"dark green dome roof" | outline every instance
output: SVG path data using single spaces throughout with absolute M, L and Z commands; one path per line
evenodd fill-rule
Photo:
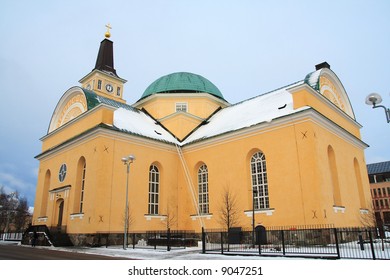
M 219 90 L 215 85 L 205 78 L 199 75 L 191 73 L 185 72 L 177 72 L 162 77 L 153 82 L 144 92 L 141 99 L 157 93 L 195 93 L 193 92 L 202 93 L 208 93 L 221 99 L 225 100 L 222 94 Z

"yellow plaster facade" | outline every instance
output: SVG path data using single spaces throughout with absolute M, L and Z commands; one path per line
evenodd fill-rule
M 360 226 L 362 216 L 369 212 L 370 191 L 363 150 L 368 146 L 360 139 L 360 126 L 356 121 L 348 97 L 337 76 L 328 68 L 321 68 L 310 74 L 302 81 L 282 89 L 233 105 L 215 95 L 198 91 L 190 92 L 178 87 L 175 92 L 156 92 L 131 106 L 116 97 L 97 91 L 95 87 L 86 88 L 92 78 L 82 78 L 82 87 L 74 87 L 65 92 L 54 111 L 47 134 L 42 139 L 42 152 L 36 157 L 40 162 L 33 220 L 34 225 L 44 224 L 50 227 L 66 226 L 66 232 L 71 235 L 123 232 L 125 216 L 126 168 L 120 158 L 133 153 L 137 159 L 130 165 L 129 184 L 129 218 L 131 231 L 138 231 L 171 229 L 200 231 L 202 227 L 207 229 L 224 227 L 221 218 L 223 194 L 228 192 L 236 197 L 237 221 L 236 227 L 251 228 L 253 210 L 256 224 L 265 226 L 330 225 L 337 227 Z M 98 75 L 106 75 L 110 80 L 110 74 L 100 71 Z M 177 104 L 186 105 L 177 109 Z

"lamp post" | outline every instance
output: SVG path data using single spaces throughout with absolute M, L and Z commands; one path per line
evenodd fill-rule
M 255 247 L 255 194 L 257 194 L 258 190 L 253 188 L 252 191 L 252 243 L 254 249 Z
M 125 219 L 124 232 L 124 236 L 123 249 L 126 250 L 127 246 L 127 242 L 128 222 L 128 187 L 130 168 L 130 164 L 134 162 L 135 158 L 135 156 L 134 155 L 131 155 L 124 157 L 121 159 L 125 166 L 126 164 L 127 168 L 127 176 L 126 185 L 125 210 Z
M 371 108 L 382 108 L 385 110 L 386 120 L 387 118 L 387 123 L 390 123 L 390 109 L 382 105 L 376 105 L 379 104 L 382 102 L 382 98 L 379 94 L 375 93 L 370 93 L 366 98 L 365 103 L 368 105 L 372 105 L 373 107 Z

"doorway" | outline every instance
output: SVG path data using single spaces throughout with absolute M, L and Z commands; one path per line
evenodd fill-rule
M 57 202 L 57 212 L 58 210 L 57 215 L 58 219 L 57 220 L 57 227 L 61 227 L 62 225 L 63 217 L 64 205 L 64 201 L 63 199 L 59 199 Z

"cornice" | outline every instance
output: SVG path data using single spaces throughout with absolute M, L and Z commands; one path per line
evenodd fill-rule
M 308 109 L 301 111 L 275 119 L 270 122 L 263 122 L 252 126 L 229 132 L 183 145 L 183 152 L 193 152 L 200 149 L 209 148 L 213 146 L 223 144 L 241 139 L 243 139 L 276 130 L 280 129 L 300 123 L 310 121 L 315 123 L 357 147 L 363 149 L 367 148 L 369 146 L 361 140 L 344 129 L 314 109 L 309 107 Z
M 303 83 L 288 89 L 287 91 L 288 91 L 292 94 L 293 94 L 298 91 L 303 90 L 307 91 L 309 93 L 319 101 L 323 103 L 329 108 L 336 114 L 340 116 L 345 120 L 359 129 L 362 128 L 362 125 L 358 123 L 355 119 L 352 118 L 345 112 L 338 107 L 332 102 L 320 93 L 307 84 Z

